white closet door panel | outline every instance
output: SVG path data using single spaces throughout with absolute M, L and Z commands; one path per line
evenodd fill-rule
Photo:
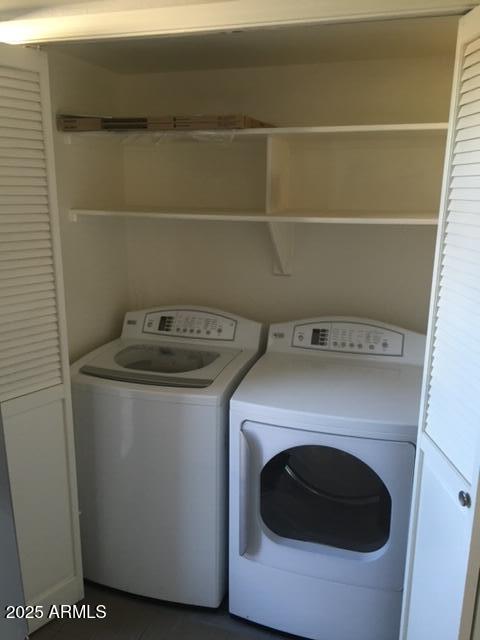
M 480 504 L 478 490 L 480 475 L 480 332 L 480 174 L 480 8 L 461 18 L 453 88 L 430 313 L 418 449 L 407 566 L 401 636 L 402 640 L 470 640 L 480 565 Z
M 65 402 L 59 392 L 33 394 L 38 397 L 37 406 L 19 407 L 16 401 L 4 404 L 4 428 L 18 541 L 27 602 L 40 601 L 51 596 L 50 591 L 53 585 L 65 584 L 76 579 L 77 564 L 70 497 L 70 471 L 65 453 L 68 448 L 68 434 L 65 427 Z
M 419 452 L 418 467 L 421 471 L 422 481 L 418 497 L 419 507 L 417 544 L 421 552 L 415 558 L 415 579 L 412 586 L 407 633 L 408 640 L 464 640 L 468 637 L 460 634 L 465 580 L 468 564 L 468 554 L 464 551 L 469 548 L 472 524 L 472 510 L 459 508 L 458 492 L 464 489 L 463 479 L 449 465 L 427 440 L 424 449 Z
M 0 404 L 6 436 L 8 459 L 23 581 L 28 605 L 42 605 L 47 611 L 52 604 L 72 604 L 82 598 L 83 594 L 69 374 L 53 156 L 53 144 L 46 55 L 38 51 L 0 45 Z M 29 622 L 30 633 L 47 621 L 43 619 Z

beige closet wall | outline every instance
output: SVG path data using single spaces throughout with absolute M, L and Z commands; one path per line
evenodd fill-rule
M 123 169 L 121 155 L 110 145 L 98 140 L 78 143 L 72 136 L 72 144 L 66 144 L 66 136 L 55 131 L 54 135 L 66 301 L 69 347 L 71 360 L 119 334 L 123 314 L 128 307 L 127 258 L 124 227 L 120 221 L 82 220 L 76 225 L 68 220 L 69 208 L 85 203 L 96 206 L 121 202 L 123 195 Z M 114 108 L 114 87 L 116 80 L 114 74 L 55 52 L 49 52 L 49 63 L 53 113 L 111 113 Z
M 172 303 L 191 303 L 215 306 L 267 322 L 330 313 L 372 317 L 425 332 L 436 228 L 410 228 L 314 225 L 296 225 L 294 272 L 289 278 L 272 275 L 272 258 L 267 231 L 263 224 L 129 221 L 127 234 L 130 294 L 130 305 L 135 308 Z M 447 121 L 452 67 L 451 58 L 431 58 L 418 59 L 349 61 L 279 67 L 120 76 L 119 102 L 126 113 L 213 113 L 244 112 L 279 125 L 354 124 L 435 121 Z M 127 205 L 172 204 L 171 196 L 140 180 L 142 151 L 132 151 L 125 154 Z M 250 181 L 242 200 L 253 205 L 259 200 L 259 185 Z M 226 186 L 220 183 L 219 190 L 225 203 Z M 241 190 L 241 181 L 234 180 L 235 189 Z M 188 183 L 175 186 L 188 191 Z

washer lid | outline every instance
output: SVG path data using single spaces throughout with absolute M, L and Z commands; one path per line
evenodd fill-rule
M 222 348 L 211 349 L 207 347 L 189 348 L 184 344 L 117 340 L 101 353 L 80 368 L 81 373 L 98 377 L 133 383 L 163 386 L 189 387 L 200 388 L 209 386 L 220 373 L 241 351 Z
M 232 399 L 232 403 L 246 403 L 269 410 L 283 410 L 316 417 L 327 421 L 332 418 L 358 423 L 417 426 L 418 420 L 422 374 L 422 367 L 408 364 L 398 364 L 324 355 L 306 356 L 267 352 L 254 366 L 240 384 Z

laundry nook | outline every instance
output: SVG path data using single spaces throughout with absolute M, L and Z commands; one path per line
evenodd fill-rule
M 478 0 L 264 0 L 0 0 L 0 640 L 396 640 L 479 640 L 480 510 L 480 364 L 480 8 Z

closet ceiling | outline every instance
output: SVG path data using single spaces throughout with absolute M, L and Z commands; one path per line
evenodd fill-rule
M 458 19 L 454 16 L 318 25 L 305 27 L 290 27 L 185 36 L 177 36 L 111 41 L 99 43 L 89 42 L 48 44 L 44 48 L 59 51 L 101 66 L 118 73 L 146 73 L 203 69 L 233 68 L 337 61 L 353 59 L 374 59 L 379 57 L 379 50 L 382 58 L 415 58 L 427 56 L 453 56 L 454 52 Z

